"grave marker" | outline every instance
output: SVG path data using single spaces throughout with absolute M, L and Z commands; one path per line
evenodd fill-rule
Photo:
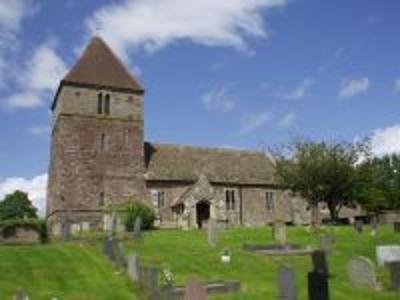
M 214 247 L 217 245 L 218 237 L 218 226 L 215 219 L 211 218 L 208 223 L 208 229 L 207 227 L 208 237 L 208 244 L 213 247 Z
M 273 225 L 273 240 L 278 243 L 281 244 L 286 244 L 287 242 L 287 233 L 286 224 L 282 222 L 275 222 Z
M 379 266 L 383 266 L 387 262 L 400 261 L 400 246 L 394 245 L 387 245 L 383 246 L 377 246 L 376 249 L 377 262 Z
M 355 230 L 359 233 L 361 234 L 363 231 L 363 221 L 361 220 L 356 220 L 354 224 Z
M 295 275 L 293 269 L 287 266 L 282 266 L 279 271 L 278 278 L 279 294 L 278 299 L 287 300 L 295 300 L 297 299 L 297 295 L 295 281 Z
M 374 265 L 372 261 L 365 257 L 359 256 L 353 258 L 349 261 L 347 271 L 348 269 L 348 274 L 350 283 L 352 287 L 357 288 L 365 288 L 378 289 L 379 285 L 378 286 L 377 278 Z
M 328 276 L 325 274 L 317 271 L 313 271 L 308 273 L 308 290 L 309 300 L 329 300 L 329 293 Z
M 400 261 L 394 261 L 386 263 L 386 266 L 389 268 L 391 281 L 391 289 L 396 290 L 400 290 Z
M 326 234 L 320 236 L 320 249 L 326 252 L 326 253 L 330 253 L 333 249 L 333 246 L 335 242 L 335 240 L 334 236 Z
M 103 254 L 109 258 L 109 259 L 113 259 L 114 255 L 113 254 L 114 244 L 114 240 L 112 236 L 108 236 L 104 239 L 103 248 Z
M 128 261 L 128 269 L 127 271 L 128 275 L 132 280 L 137 281 L 138 281 L 139 277 L 139 262 L 138 255 L 135 253 L 133 253 L 129 255 L 127 259 Z
M 206 300 L 207 298 L 207 291 L 205 287 L 199 282 L 193 279 L 189 279 L 186 286 L 184 299 L 187 300 Z
M 325 274 L 327 277 L 329 274 L 329 270 L 326 255 L 325 251 L 319 250 L 317 250 L 312 253 L 312 260 L 314 271 L 317 272 Z
M 134 237 L 136 238 L 140 238 L 141 236 L 142 224 L 142 220 L 140 216 L 136 217 L 134 225 Z

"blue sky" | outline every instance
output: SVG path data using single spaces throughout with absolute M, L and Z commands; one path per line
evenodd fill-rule
M 64 1 L 44 0 L 9 0 L 0 3 L 0 196 L 17 187 L 27 189 L 38 202 L 44 194 L 49 154 L 49 135 L 51 124 L 50 104 L 59 81 L 74 62 L 87 41 L 95 34 L 102 36 L 129 66 L 146 89 L 145 106 L 145 133 L 147 141 L 260 149 L 286 142 L 293 136 L 301 135 L 317 139 L 343 139 L 351 141 L 366 136 L 372 136 L 373 148 L 377 155 L 400 150 L 400 2 L 396 0 L 343 0 L 331 1 L 309 0 L 136 0 L 94 1 L 68 0 Z

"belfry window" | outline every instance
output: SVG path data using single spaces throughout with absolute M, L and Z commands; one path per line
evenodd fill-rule
M 235 210 L 236 203 L 235 202 L 235 190 L 226 190 L 225 192 L 225 196 L 226 210 Z
M 102 114 L 103 112 L 103 95 L 104 94 L 100 93 L 99 92 L 98 97 L 97 110 L 98 114 Z
M 106 94 L 105 99 L 105 104 L 104 111 L 106 115 L 109 115 L 110 113 L 110 95 L 108 94 Z

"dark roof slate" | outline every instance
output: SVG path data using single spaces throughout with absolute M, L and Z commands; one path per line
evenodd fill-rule
M 211 183 L 249 184 L 256 185 L 272 185 L 276 183 L 274 172 L 274 165 L 270 158 L 262 152 L 246 150 L 236 150 L 221 148 L 213 148 L 164 144 L 146 143 L 145 150 L 147 170 L 146 175 L 146 180 L 163 181 L 196 181 L 203 173 Z

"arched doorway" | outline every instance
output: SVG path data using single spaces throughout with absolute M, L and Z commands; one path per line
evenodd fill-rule
M 203 201 L 205 200 L 198 202 L 196 205 L 196 211 L 197 219 L 196 221 L 199 229 L 200 227 L 200 230 L 203 226 L 204 222 L 208 221 L 208 220 L 210 217 L 210 205 L 208 201 Z

